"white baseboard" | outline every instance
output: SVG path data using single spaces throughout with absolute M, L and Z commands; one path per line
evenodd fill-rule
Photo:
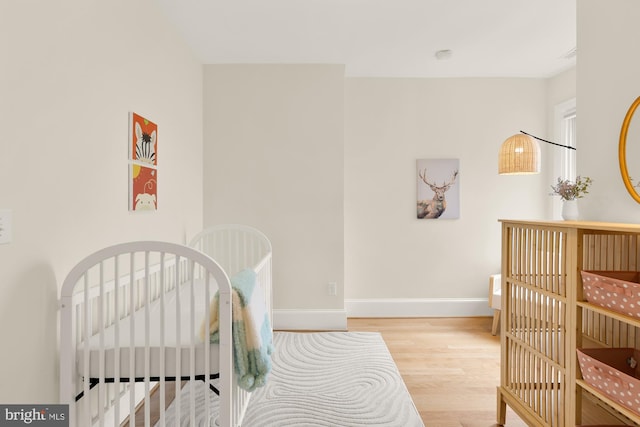
M 493 311 L 489 306 L 487 298 L 429 298 L 425 299 L 345 299 L 345 307 L 348 317 L 468 317 L 493 316 Z
M 334 330 L 343 331 L 347 330 L 347 318 L 345 310 L 304 310 L 282 309 L 273 309 L 273 328 L 277 330 Z
M 469 317 L 492 316 L 494 311 L 489 307 L 487 298 L 430 298 L 426 299 L 345 299 L 345 310 L 309 310 L 273 309 L 273 328 L 277 330 L 347 330 L 347 317 L 399 317 Z

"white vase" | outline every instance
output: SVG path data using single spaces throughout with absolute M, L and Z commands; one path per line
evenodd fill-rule
M 564 200 L 562 206 L 562 218 L 565 220 L 577 220 L 579 215 L 577 200 L 573 199 L 574 200 Z

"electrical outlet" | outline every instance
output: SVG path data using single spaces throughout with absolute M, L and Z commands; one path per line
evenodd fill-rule
M 330 296 L 336 296 L 337 294 L 337 283 L 335 282 L 329 282 L 328 285 L 328 289 L 327 289 L 329 297 Z
M 0 244 L 6 244 L 11 242 L 12 236 L 12 214 L 11 210 L 7 209 L 0 209 Z

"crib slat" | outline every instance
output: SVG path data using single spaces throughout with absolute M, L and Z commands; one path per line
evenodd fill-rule
M 144 353 L 145 357 L 144 370 L 144 388 L 145 392 L 144 397 L 144 423 L 145 427 L 150 427 L 150 368 L 149 364 L 151 359 L 150 354 L 150 311 L 151 297 L 149 269 L 149 252 L 147 251 L 144 255 L 144 267 L 145 273 L 143 281 L 143 286 L 144 290 L 143 294 L 144 302 L 144 324 L 145 338 Z
M 100 427 L 104 427 L 104 409 L 106 402 L 106 397 L 104 392 L 105 376 L 105 359 L 104 324 L 105 320 L 104 305 L 105 298 L 104 291 L 104 262 L 99 263 L 99 298 L 97 302 L 97 317 L 99 341 L 99 360 L 98 411 L 99 423 Z
M 219 382 L 221 390 L 233 390 L 233 370 L 231 329 L 221 328 L 219 332 L 220 339 L 219 340 L 220 357 L 219 368 Z M 232 320 L 231 311 L 231 294 L 230 289 L 219 289 L 219 319 L 221 325 L 226 323 L 230 325 Z M 226 393 L 220 393 L 220 421 L 221 425 L 232 425 L 232 407 L 231 396 Z
M 159 296 L 160 304 L 159 316 L 158 320 L 161 332 L 160 337 L 160 353 L 159 357 L 160 363 L 160 380 L 159 384 L 160 400 L 160 413 L 159 424 L 161 427 L 165 426 L 166 406 L 166 379 L 165 381 L 166 372 L 165 365 L 166 361 L 165 352 L 166 348 L 165 341 L 166 322 L 165 321 L 167 284 L 165 283 L 166 277 L 165 273 L 166 269 L 165 261 L 166 257 L 166 253 L 162 252 L 160 260 L 160 292 Z
M 182 377 L 181 366 L 181 352 L 179 346 L 176 346 L 175 350 L 176 360 L 176 369 L 175 394 L 177 402 L 175 406 L 176 410 L 176 420 L 181 420 L 182 399 L 183 397 L 181 393 L 181 381 L 178 379 Z M 182 282 L 179 273 L 179 267 L 176 271 L 176 296 L 175 300 L 176 310 L 176 342 L 181 342 L 181 328 L 182 330 L 181 321 L 181 293 L 177 290 L 180 283 Z M 179 262 L 178 265 L 182 265 Z
M 83 322 L 84 328 L 83 332 L 84 352 L 84 362 L 83 391 L 85 396 L 88 396 L 90 388 L 89 381 L 89 368 L 90 359 L 89 355 L 90 319 L 91 319 L 90 312 L 90 303 L 88 291 L 89 287 L 89 279 L 88 274 L 84 274 L 84 317 Z M 91 414 L 90 402 L 89 399 L 84 399 L 84 409 L 86 414 Z
M 133 251 L 130 255 L 129 289 L 130 293 L 129 300 L 130 307 L 129 310 L 130 332 L 130 336 L 129 340 L 130 344 L 129 351 L 129 375 L 133 376 L 135 372 L 135 348 L 133 344 L 135 341 L 135 317 L 133 313 L 135 310 L 135 257 Z M 135 388 L 131 382 L 129 384 L 129 427 L 135 427 L 135 406 Z
M 114 306 L 114 372 L 120 372 L 120 323 L 119 321 L 121 316 L 120 295 L 120 279 L 119 264 L 120 258 L 116 255 L 114 258 L 114 277 L 115 285 L 113 290 Z M 114 412 L 114 423 L 120 419 L 120 400 L 118 395 L 120 388 L 120 375 L 115 375 L 113 388 Z
M 195 380 L 195 331 L 194 327 L 195 319 L 194 315 L 195 311 L 194 278 L 194 265 L 191 261 L 189 265 L 190 279 L 188 282 L 189 294 L 189 304 L 190 308 L 189 319 L 189 331 L 190 335 L 189 342 L 189 368 L 189 375 L 192 385 Z M 190 400 L 189 404 L 191 425 L 195 426 L 195 392 L 190 393 Z
M 211 297 L 210 292 L 210 287 L 211 277 L 207 272 L 203 272 L 204 277 L 205 295 L 205 299 L 203 303 L 205 307 L 204 328 L 204 353 L 205 359 L 204 364 L 205 382 L 204 386 L 205 394 L 210 392 L 211 380 L 211 369 L 210 356 L 211 348 L 208 337 L 211 335 L 210 326 L 211 313 L 210 306 Z M 211 404 L 210 399 L 206 398 L 204 407 L 205 413 L 205 419 L 210 419 L 211 415 Z

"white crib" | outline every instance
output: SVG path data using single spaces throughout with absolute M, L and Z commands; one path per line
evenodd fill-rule
M 202 231 L 191 242 L 192 247 L 165 242 L 146 241 L 125 243 L 102 249 L 88 256 L 73 268 L 63 283 L 61 294 L 60 341 L 60 401 L 69 405 L 70 427 L 135 425 L 166 426 L 167 391 L 173 388 L 175 392 L 175 419 L 189 418 L 190 425 L 196 425 L 196 418 L 215 419 L 217 426 L 240 426 L 251 395 L 235 385 L 231 339 L 231 287 L 229 277 L 245 268 L 253 268 L 271 314 L 271 244 L 262 233 L 250 227 L 225 224 Z M 197 408 L 191 393 L 188 414 L 180 414 L 182 381 L 203 381 L 206 387 L 219 393 L 218 405 L 214 409 L 206 398 Z M 220 299 L 220 344 L 203 343 L 198 335 L 203 323 L 209 335 L 210 301 L 218 291 Z M 152 419 L 152 393 L 156 394 L 157 416 Z

